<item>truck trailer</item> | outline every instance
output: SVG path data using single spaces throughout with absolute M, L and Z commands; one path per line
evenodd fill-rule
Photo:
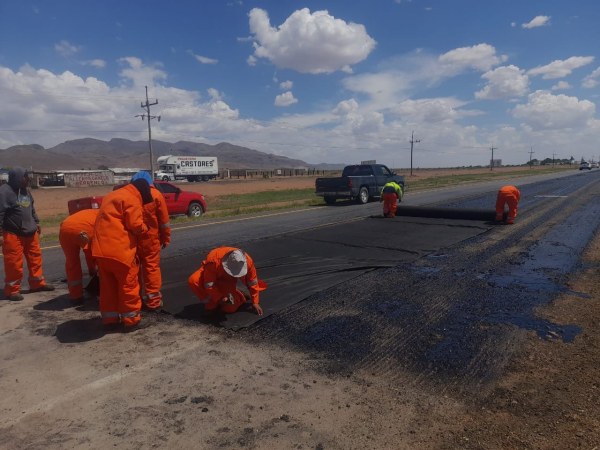
M 157 158 L 158 170 L 155 174 L 155 179 L 165 181 L 186 180 L 190 182 L 199 181 L 208 181 L 217 177 L 219 172 L 217 158 L 213 157 L 189 156 L 181 156 L 168 155 Z

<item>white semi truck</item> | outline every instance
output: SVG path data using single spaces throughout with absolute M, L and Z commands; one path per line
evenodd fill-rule
M 178 156 L 168 155 L 157 158 L 158 170 L 155 174 L 155 180 L 172 181 L 185 179 L 190 182 L 199 181 L 207 181 L 216 178 L 219 172 L 217 158 L 213 157 L 189 156 Z

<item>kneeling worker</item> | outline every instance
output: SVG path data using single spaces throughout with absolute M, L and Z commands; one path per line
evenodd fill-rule
M 502 221 L 505 207 L 505 205 L 508 205 L 508 216 L 507 214 L 506 224 L 514 224 L 514 221 L 517 215 L 517 207 L 521 195 L 519 189 L 512 185 L 508 185 L 500 188 L 498 192 L 496 204 L 496 221 Z
M 381 194 L 381 202 L 383 202 L 383 213 L 384 217 L 389 218 L 395 217 L 397 209 L 397 205 L 398 201 L 402 196 L 402 189 L 400 185 L 393 181 L 390 181 L 385 184 L 382 189 Z
M 97 266 L 92 254 L 91 245 L 90 241 L 94 231 L 94 225 L 98 216 L 98 209 L 85 209 L 73 214 L 68 217 L 60 224 L 59 239 L 60 244 L 65 255 L 65 268 L 70 299 L 74 303 L 79 303 L 83 302 L 82 269 L 80 259 L 80 250 L 83 250 L 89 274 L 92 277 L 97 274 Z
M 220 247 L 210 251 L 198 270 L 191 275 L 188 280 L 189 287 L 205 306 L 205 311 L 220 311 L 226 313 L 236 312 L 246 301 L 245 294 L 236 288 L 238 279 L 242 280 L 249 290 L 253 310 L 259 315 L 264 314 L 259 302 L 259 292 L 266 289 L 266 283 L 258 280 L 257 273 L 252 258 L 246 253 L 239 249 L 232 247 Z

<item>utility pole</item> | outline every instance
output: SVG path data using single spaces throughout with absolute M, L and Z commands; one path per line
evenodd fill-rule
M 141 108 L 146 109 L 146 114 L 138 115 L 134 117 L 141 117 L 143 121 L 147 117 L 148 133 L 150 157 L 150 174 L 153 180 L 154 178 L 154 160 L 152 147 L 151 128 L 151 119 L 157 119 L 159 123 L 162 116 L 152 116 L 150 113 L 150 107 L 158 104 L 158 99 L 152 103 L 149 102 L 148 93 L 148 88 L 149 87 L 145 86 L 146 96 L 146 102 L 141 104 Z
M 411 140 L 409 141 L 411 145 L 410 156 L 410 174 L 412 177 L 413 173 L 413 145 L 416 143 L 422 142 L 419 140 L 414 140 L 414 131 L 413 129 L 411 136 Z
M 555 165 L 555 158 L 556 154 L 554 153 L 553 152 L 552 164 L 553 168 Z
M 532 154 L 535 153 L 533 150 L 532 146 L 531 149 L 529 152 L 530 159 L 529 161 L 530 169 L 532 169 L 533 168 L 532 163 Z
M 494 160 L 494 150 L 498 148 L 492 146 L 490 147 L 491 151 L 490 169 L 491 172 L 493 170 Z

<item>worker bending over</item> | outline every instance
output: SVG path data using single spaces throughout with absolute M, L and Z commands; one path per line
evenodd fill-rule
M 396 216 L 397 206 L 398 200 L 402 198 L 402 188 L 397 182 L 391 181 L 385 184 L 382 189 L 381 194 L 381 202 L 383 202 L 383 213 L 384 217 L 388 218 L 392 218 Z
M 518 188 L 512 185 L 508 185 L 500 188 L 498 192 L 496 204 L 496 214 L 495 221 L 502 221 L 506 204 L 508 206 L 508 213 L 505 224 L 513 224 L 517 215 L 517 209 L 521 194 Z
M 198 270 L 189 277 L 188 284 L 191 289 L 204 305 L 205 311 L 220 311 L 226 313 L 236 312 L 246 301 L 244 293 L 237 289 L 237 283 L 240 279 L 248 288 L 253 309 L 259 316 L 264 313 L 259 303 L 259 292 L 267 288 L 266 283 L 258 279 L 257 274 L 252 258 L 246 253 L 239 249 L 232 247 L 220 247 L 210 251 Z
M 95 225 L 92 241 L 92 255 L 96 258 L 99 270 L 100 288 L 100 312 L 104 326 L 124 325 L 124 332 L 138 328 L 141 320 L 141 303 L 139 280 L 139 265 L 136 255 L 137 244 L 140 236 L 148 230 L 143 221 L 142 212 L 143 205 L 152 202 L 149 185 L 145 180 L 139 179 L 106 195 L 103 199 Z
M 98 209 L 84 209 L 69 216 L 60 224 L 59 237 L 59 241 L 65 257 L 65 268 L 70 299 L 74 303 L 83 303 L 83 277 L 80 259 L 80 252 L 82 249 L 85 258 L 88 270 L 88 274 L 92 277 L 96 275 L 97 271 L 97 265 L 92 255 L 91 240 L 98 215 Z
M 152 201 L 143 206 L 143 220 L 149 231 L 139 237 L 137 244 L 137 254 L 139 258 L 141 268 L 140 273 L 143 305 L 149 310 L 156 311 L 162 306 L 162 279 L 160 267 L 160 251 L 170 243 L 171 231 L 167 206 L 163 194 L 156 188 L 150 175 L 147 171 L 140 171 L 131 178 L 132 182 L 138 179 L 144 179 L 149 183 Z

